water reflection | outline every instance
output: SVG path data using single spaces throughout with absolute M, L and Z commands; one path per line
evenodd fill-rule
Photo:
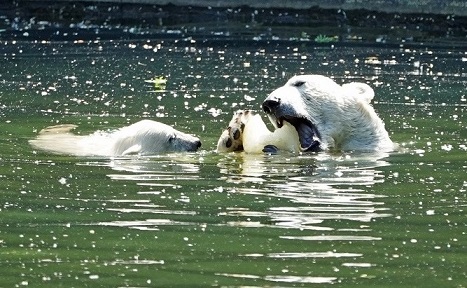
M 150 219 L 130 221 L 118 221 L 100 224 L 127 227 L 137 229 L 155 229 L 161 225 L 204 225 L 204 220 L 197 223 L 196 216 L 203 212 L 192 206 L 188 209 L 182 205 L 190 204 L 192 193 L 212 193 L 226 199 L 217 213 L 216 224 L 234 227 L 295 229 L 299 231 L 336 231 L 358 233 L 371 232 L 368 225 L 351 225 L 344 227 L 335 227 L 333 220 L 368 223 L 377 218 L 391 216 L 390 212 L 384 205 L 384 196 L 371 191 L 370 187 L 385 181 L 379 168 L 388 165 L 383 155 L 361 154 L 341 154 L 295 155 L 291 154 L 269 155 L 257 155 L 242 153 L 230 153 L 222 155 L 197 153 L 178 155 L 166 155 L 151 157 L 113 159 L 106 165 L 118 173 L 111 173 L 107 176 L 113 180 L 134 182 L 146 190 L 139 190 L 136 195 L 158 197 L 172 200 L 172 204 L 152 198 L 143 203 L 136 201 L 118 201 L 119 207 L 106 207 L 108 211 L 120 213 L 134 213 L 166 215 L 164 219 Z M 379 237 L 338 235 L 320 236 L 289 236 L 283 239 L 316 240 L 379 240 Z M 227 200 L 232 195 L 254 199 L 247 205 L 240 205 L 234 201 Z M 188 221 L 182 221 L 169 219 L 176 215 L 194 216 Z M 218 171 L 203 171 L 217 166 Z M 198 183 L 205 183 L 200 189 Z M 261 204 L 267 201 L 268 205 Z
M 199 164 L 192 161 L 198 161 L 195 154 L 184 153 L 177 153 L 167 155 L 147 157 L 126 158 L 118 158 L 114 159 L 108 163 L 108 167 L 122 173 L 116 174 L 108 174 L 108 177 L 113 180 L 135 181 L 138 185 L 156 187 L 163 187 L 180 188 L 182 183 L 186 181 L 197 181 L 200 177 L 200 169 Z
M 191 226 L 195 225 L 195 223 L 175 221 L 164 219 L 148 219 L 146 220 L 123 221 L 101 222 L 97 223 L 94 225 L 107 226 L 122 227 L 139 230 L 152 231 L 160 231 L 159 227 L 164 226 Z M 134 212 L 140 212 L 142 213 L 146 211 L 135 210 Z M 115 209 L 109 209 L 109 211 L 115 211 Z
M 218 164 L 221 179 L 230 184 L 229 193 L 254 196 L 254 203 L 250 205 L 236 205 L 228 207 L 217 215 L 225 219 L 225 225 L 247 229 L 280 229 L 277 238 L 288 241 L 288 247 L 295 247 L 301 242 L 312 242 L 317 243 L 311 247 L 305 244 L 296 250 L 292 248 L 288 251 L 276 251 L 272 249 L 267 253 L 246 253 L 238 256 L 249 259 L 271 258 L 286 261 L 290 259 L 304 260 L 309 259 L 353 259 L 341 263 L 342 267 L 352 267 L 366 269 L 376 266 L 375 264 L 357 260 L 365 255 L 352 245 L 345 248 L 332 243 L 374 242 L 384 240 L 379 235 L 375 235 L 371 222 L 378 218 L 392 216 L 384 201 L 385 195 L 379 194 L 374 186 L 384 182 L 384 173 L 379 169 L 390 164 L 385 160 L 388 154 L 330 154 L 326 153 L 302 155 L 252 155 L 240 153 L 226 155 Z M 218 273 L 224 277 L 247 279 L 258 279 L 271 282 L 303 284 L 336 284 L 338 277 L 322 277 L 330 274 L 310 276 L 310 272 L 306 275 L 293 275 L 286 268 L 283 275 L 265 275 Z M 323 242 L 331 242 L 330 247 L 341 247 L 330 251 L 321 251 Z M 334 267 L 334 272 L 338 272 L 339 268 Z
M 240 256 L 251 257 L 255 257 L 282 258 L 339 258 L 352 257 L 350 258 L 360 257 L 364 255 L 360 253 L 337 253 L 332 251 L 328 251 L 326 252 L 305 252 L 279 253 L 257 254 L 248 254 L 242 255 Z
M 235 274 L 221 273 L 217 273 L 216 275 L 236 278 L 249 279 L 260 279 L 272 282 L 291 283 L 324 284 L 333 284 L 338 279 L 335 277 L 322 277 L 300 276 L 276 275 L 272 275 L 260 276 L 248 274 Z
M 287 206 L 271 206 L 265 211 L 258 211 L 242 207 L 232 207 L 219 215 L 246 218 L 250 220 L 229 221 L 228 224 L 246 227 L 263 227 L 261 219 L 268 218 L 267 222 L 278 228 L 292 228 L 302 230 L 330 231 L 337 229 L 326 225 L 329 220 L 346 220 L 362 222 L 369 222 L 376 218 L 391 216 L 381 199 L 385 196 L 368 192 L 368 187 L 384 182 L 384 178 L 378 168 L 389 164 L 379 155 L 332 155 L 328 154 L 316 155 L 289 156 L 279 155 L 250 155 L 241 153 L 226 157 L 231 164 L 219 163 L 220 171 L 224 180 L 236 184 L 247 183 L 232 189 L 232 192 L 260 196 L 264 198 L 274 198 L 288 200 L 274 203 L 287 203 Z M 357 226 L 353 231 L 364 231 L 368 229 Z
M 264 155 L 241 153 L 232 153 L 226 155 L 221 159 L 217 166 L 218 166 L 222 175 L 220 179 L 232 184 L 247 183 L 262 183 L 274 181 L 280 181 L 294 176 L 305 175 L 311 175 L 315 174 L 315 159 L 312 157 L 308 157 L 308 163 L 299 160 L 300 156 L 286 153 L 278 155 Z

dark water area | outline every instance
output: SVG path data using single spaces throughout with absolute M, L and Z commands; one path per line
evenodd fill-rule
M 137 39 L 82 39 L 60 40 L 3 38 L 0 47 L 0 191 L 2 198 L 0 209 L 0 286 L 130 287 L 209 286 L 236 287 L 295 286 L 383 287 L 466 287 L 466 166 L 467 53 L 462 47 L 430 46 L 318 43 L 287 38 L 279 41 L 238 38 L 238 42 L 212 39 L 208 41 L 176 36 L 171 39 L 144 38 L 141 33 Z M 355 81 L 369 84 L 376 92 L 374 107 L 384 121 L 392 139 L 401 147 L 392 153 L 323 152 L 318 153 L 263 155 L 215 152 L 216 141 L 236 109 L 252 109 L 261 113 L 260 105 L 270 92 L 282 85 L 294 74 L 324 74 L 341 84 Z M 77 133 L 86 134 L 98 130 L 108 131 L 142 119 L 154 119 L 200 137 L 204 144 L 198 152 L 161 154 L 149 157 L 77 157 L 50 154 L 35 150 L 28 143 L 43 127 L 66 123 L 78 125 Z M 164 87 L 146 82 L 159 77 L 166 79 Z
M 122 39 L 171 39 L 190 38 L 198 41 L 223 40 L 233 43 L 240 41 L 298 40 L 304 42 L 326 43 L 331 42 L 343 42 L 347 45 L 363 43 L 370 44 L 413 45 L 459 47 L 465 49 L 467 41 L 467 18 L 463 13 L 443 14 L 441 9 L 438 13 L 427 13 L 422 10 L 418 13 L 384 12 L 380 9 L 352 9 L 333 9 L 314 6 L 306 9 L 276 8 L 255 8 L 246 6 L 234 7 L 207 7 L 192 5 L 163 5 L 109 2 L 51 1 L 16 1 L 11 0 L 0 3 L 0 39 L 69 41 L 88 39 L 109 40 Z M 406 6 L 418 6 L 413 3 L 406 3 Z M 404 11 L 404 3 L 397 6 Z M 442 7 L 448 3 L 437 3 Z M 453 3 L 448 5 L 459 5 L 463 3 Z

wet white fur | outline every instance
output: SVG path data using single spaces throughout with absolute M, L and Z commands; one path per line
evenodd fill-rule
M 80 156 L 121 156 L 135 154 L 144 155 L 148 155 L 166 152 L 196 151 L 200 144 L 199 139 L 195 137 L 179 131 L 168 125 L 158 122 L 150 120 L 143 120 L 131 125 L 112 131 L 107 132 L 99 131 L 89 135 L 77 135 L 70 132 L 78 126 L 74 125 L 61 125 L 53 126 L 43 129 L 35 139 L 29 141 L 34 148 L 56 154 L 62 154 Z
M 248 153 L 262 153 L 263 148 L 267 145 L 273 145 L 281 151 L 298 152 L 300 151 L 298 134 L 293 126 L 286 122 L 284 124 L 281 128 L 277 128 L 272 133 L 267 127 L 260 115 L 251 115 L 245 125 L 243 135 L 243 143 L 244 151 Z
M 319 75 L 300 75 L 293 77 L 283 86 L 272 92 L 267 99 L 280 99 L 282 107 L 290 112 L 295 112 L 296 116 L 308 119 L 316 126 L 321 136 L 321 149 L 344 150 L 377 151 L 391 151 L 396 147 L 390 139 L 383 122 L 378 116 L 370 103 L 374 96 L 374 90 L 365 83 L 351 83 L 340 86 L 330 78 Z M 301 81 L 306 83 L 297 87 L 295 84 Z M 275 124 L 275 119 L 270 120 Z

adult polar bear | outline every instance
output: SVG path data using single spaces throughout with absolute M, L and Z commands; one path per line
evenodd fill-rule
M 257 118 L 242 115 L 242 119 L 235 121 L 236 114 L 230 124 L 234 124 L 224 132 L 218 142 L 218 151 L 233 151 L 235 147 L 226 147 L 229 142 L 235 142 L 237 147 L 248 146 L 247 152 L 272 151 L 282 148 L 293 152 L 297 150 L 316 152 L 322 150 L 391 151 L 395 148 L 394 144 L 390 139 L 383 122 L 376 113 L 370 103 L 374 96 L 374 90 L 365 83 L 351 83 L 340 86 L 330 78 L 319 75 L 300 75 L 293 77 L 283 86 L 272 92 L 263 102 L 262 107 L 269 117 L 276 129 L 274 132 L 269 131 L 264 124 L 259 123 Z M 245 132 L 255 130 L 257 127 L 259 131 L 254 134 Z M 254 124 L 250 125 L 250 119 L 255 119 Z M 295 133 L 289 126 L 294 126 Z M 234 125 L 239 121 L 242 125 Z M 256 135 L 253 139 L 250 135 Z
M 77 135 L 70 132 L 78 126 L 69 124 L 52 126 L 43 129 L 35 139 L 28 141 L 34 148 L 56 154 L 62 154 L 78 156 L 114 156 L 139 155 L 150 155 L 168 152 L 184 152 L 195 151 L 202 145 L 198 138 L 177 130 L 170 126 L 157 121 L 147 120 L 142 120 L 131 125 L 112 131 L 98 131 L 89 135 Z

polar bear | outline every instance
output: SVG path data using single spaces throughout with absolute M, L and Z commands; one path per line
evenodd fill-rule
M 122 156 L 135 154 L 138 155 L 150 155 L 167 152 L 181 152 L 196 151 L 201 145 L 199 138 L 179 131 L 168 125 L 156 121 L 148 120 L 142 120 L 131 125 L 112 131 L 105 132 L 99 131 L 89 135 L 77 135 L 70 132 L 78 126 L 69 124 L 52 126 L 43 129 L 35 139 L 28 141 L 34 148 L 56 154 L 62 154 L 78 156 Z
M 370 103 L 374 96 L 374 91 L 368 84 L 353 82 L 340 86 L 330 78 L 319 75 L 299 75 L 293 77 L 283 86 L 276 89 L 264 100 L 262 107 L 277 130 L 286 127 L 292 126 L 298 135 L 299 151 L 308 152 L 318 152 L 324 150 L 348 151 L 352 150 L 363 151 L 380 151 L 388 152 L 394 150 L 395 145 L 390 139 L 383 122 L 378 116 Z M 244 135 L 246 129 L 256 129 L 247 124 L 239 129 L 243 132 L 241 140 L 244 147 L 249 141 L 258 142 L 258 139 L 251 139 Z M 259 130 L 264 129 L 263 125 L 258 125 Z M 227 137 L 224 132 L 223 137 Z M 291 136 L 290 141 L 294 141 Z

